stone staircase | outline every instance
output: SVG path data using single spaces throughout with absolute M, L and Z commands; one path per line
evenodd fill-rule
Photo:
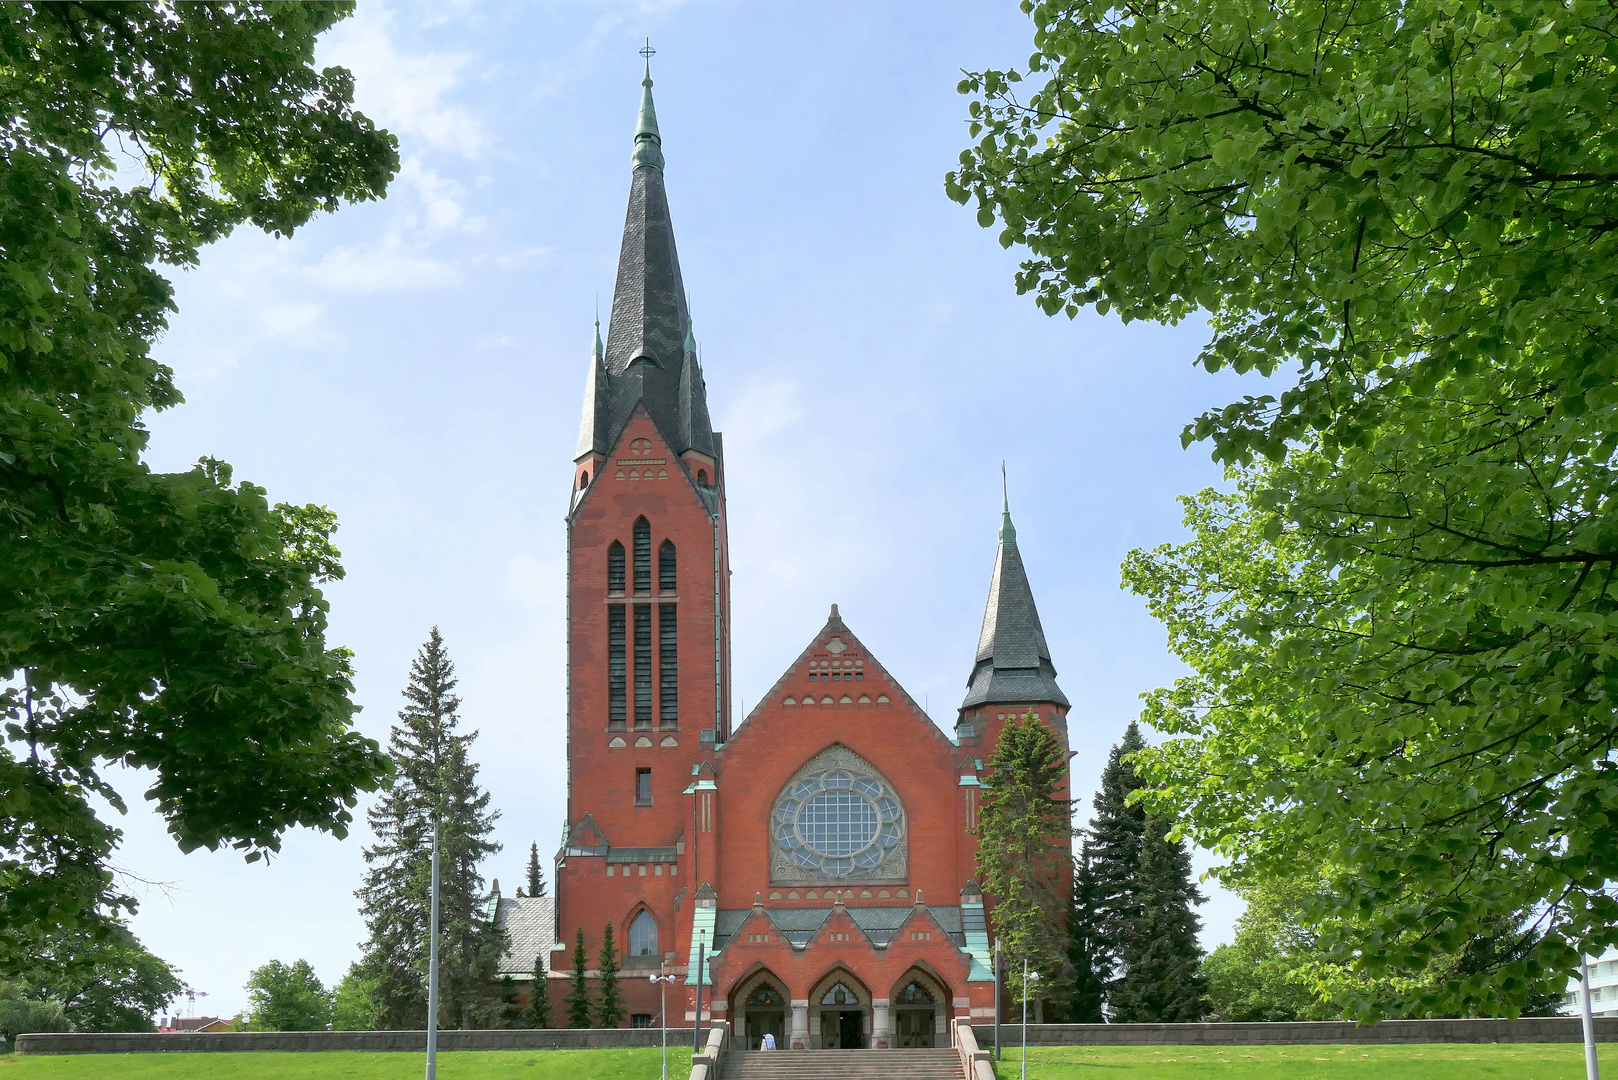
M 963 1072 L 959 1057 L 953 1049 L 939 1049 L 748 1051 L 726 1053 L 722 1067 L 722 1080 L 962 1080 Z

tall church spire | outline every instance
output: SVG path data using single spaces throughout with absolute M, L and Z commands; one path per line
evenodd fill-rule
M 1056 674 L 1018 547 L 1015 529 L 1011 521 L 1008 496 L 1003 496 L 1003 510 L 998 549 L 973 670 L 968 681 L 968 693 L 961 706 L 963 710 L 989 703 L 1050 703 L 1065 707 L 1070 704 L 1056 682 Z
M 685 347 L 690 334 L 690 317 L 673 232 L 664 179 L 665 162 L 654 102 L 648 58 L 632 154 L 631 188 L 597 393 L 606 392 L 587 442 L 581 432 L 580 453 L 607 453 L 636 407 L 643 405 L 677 454 L 694 449 L 713 456 L 715 447 L 700 369 Z M 586 402 L 586 424 L 592 413 L 591 403 Z

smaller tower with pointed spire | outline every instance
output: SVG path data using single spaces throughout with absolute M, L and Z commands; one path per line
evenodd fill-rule
M 956 733 L 963 745 L 978 745 L 990 752 L 1007 717 L 1033 711 L 1047 719 L 1066 748 L 1068 741 L 1066 715 L 1071 705 L 1060 688 L 1024 565 L 1010 513 L 1003 468 L 1003 505 L 997 552 L 974 665 L 967 684 L 968 691 L 959 709 Z

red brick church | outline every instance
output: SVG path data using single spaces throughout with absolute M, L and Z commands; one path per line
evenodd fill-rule
M 712 427 L 665 192 L 664 158 L 647 74 L 634 150 L 629 203 L 606 341 L 595 333 L 568 513 L 568 825 L 557 858 L 552 993 L 559 1019 L 570 948 L 582 927 L 593 966 L 608 921 L 625 956 L 623 981 L 633 1024 L 658 1025 L 659 987 L 645 977 L 662 970 L 684 976 L 668 993 L 670 1026 L 696 1019 L 699 950 L 708 960 L 700 989 L 704 1019 L 725 1020 L 754 1047 L 770 1031 L 782 1048 L 947 1046 L 950 1017 L 993 1015 L 992 906 L 976 884 L 974 826 L 987 760 L 1007 715 L 1033 710 L 1048 720 L 1066 746 L 1068 701 L 1059 688 L 1009 517 L 1003 518 L 986 611 L 952 738 L 937 727 L 831 606 L 829 617 L 745 719 L 732 724 L 730 586 L 724 444 Z

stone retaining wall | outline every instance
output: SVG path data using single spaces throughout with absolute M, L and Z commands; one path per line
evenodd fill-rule
M 156 1034 L 21 1034 L 17 1039 L 18 1054 L 65 1054 L 155 1052 L 307 1051 L 391 1051 L 425 1053 L 426 1031 L 364 1032 L 320 1031 L 306 1032 L 184 1033 Z M 570 1049 L 609 1047 L 659 1047 L 662 1043 L 662 1029 L 624 1029 L 583 1029 L 439 1031 L 438 1044 L 440 1051 Z M 667 1036 L 671 1048 L 691 1045 L 691 1029 L 670 1028 Z
M 1027 1037 L 1029 1045 L 1247 1045 L 1498 1043 L 1573 1043 L 1582 1042 L 1581 1020 L 1575 1017 L 1518 1019 L 1392 1020 L 1370 1025 L 1340 1022 L 1028 1025 Z M 1618 1018 L 1597 1018 L 1594 1023 L 1597 1041 L 1618 1043 Z M 1019 1024 L 1001 1024 L 1002 1047 L 1020 1045 L 1023 1031 Z M 973 1029 L 980 1046 L 993 1046 L 994 1029 L 979 1023 Z

